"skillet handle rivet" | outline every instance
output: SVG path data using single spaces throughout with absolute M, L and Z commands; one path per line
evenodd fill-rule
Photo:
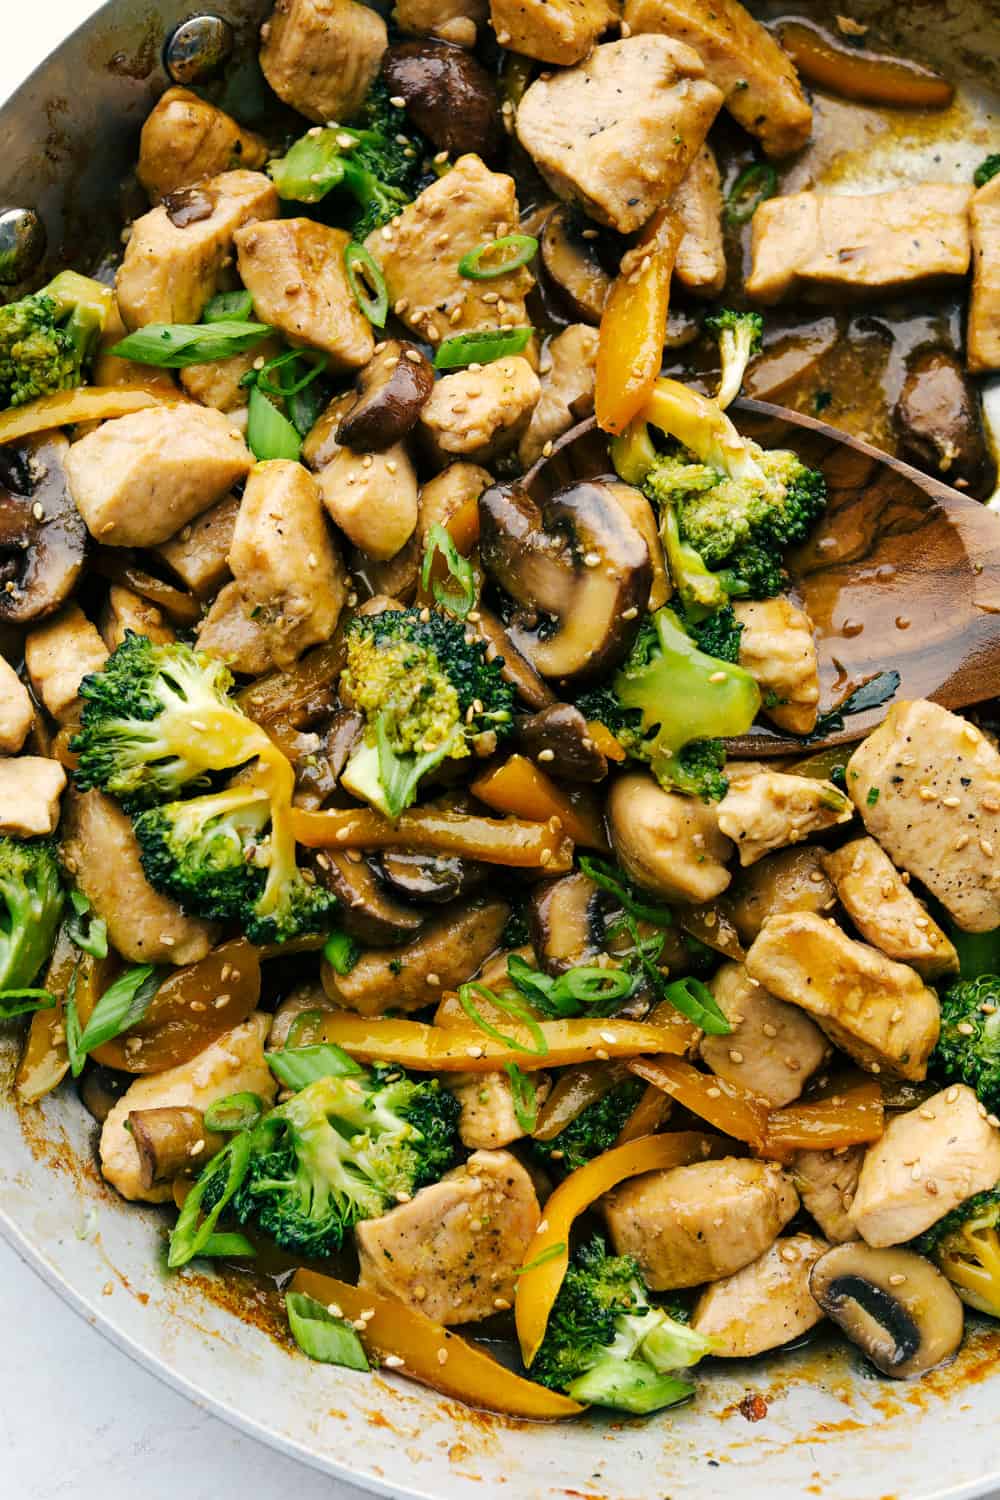
M 164 70 L 175 84 L 188 85 L 206 81 L 219 71 L 229 59 L 233 52 L 235 40 L 232 26 L 224 18 L 211 14 L 203 14 L 184 21 L 173 30 L 166 40 L 163 55 Z
M 0 285 L 11 286 L 27 279 L 40 263 L 46 251 L 46 236 L 44 224 L 32 209 L 9 207 L 0 210 Z

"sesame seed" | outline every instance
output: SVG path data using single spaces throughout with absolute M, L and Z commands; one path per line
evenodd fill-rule
M 448 1350 L 442 1346 L 437 1352 L 437 1362 L 443 1366 L 448 1361 Z
M 967 833 L 962 833 L 955 841 L 953 847 L 955 851 L 961 851 L 970 843 L 970 835 Z
M 722 1090 L 717 1087 L 711 1087 L 706 1090 L 707 1097 L 712 1098 L 720 1098 Z
M 473 1058 L 480 1058 L 484 1056 L 484 1047 L 477 1045 L 472 1045 L 467 1050 L 467 1055 Z
M 512 1305 L 510 1301 L 504 1297 L 498 1296 L 493 1299 L 493 1305 L 496 1310 L 501 1311 L 508 1310 Z
M 615 1033 L 602 1030 L 599 1034 L 602 1040 L 610 1045 L 614 1045 L 617 1039 Z
M 994 1128 L 1000 1128 L 1000 1119 L 994 1114 L 987 1114 L 986 1117 L 987 1123 Z
M 936 793 L 931 789 L 927 787 L 922 787 L 919 792 L 920 799 L 925 802 L 932 802 L 936 800 Z
M 425 1300 L 428 1294 L 425 1285 L 417 1283 L 412 1289 L 412 1295 L 415 1301 L 419 1302 Z
M 606 1049 L 602 1048 L 596 1050 L 594 1055 L 597 1060 L 605 1061 L 609 1059 L 609 1055 Z
M 970 1036 L 974 1034 L 974 1029 L 971 1023 L 963 1021 L 957 1024 L 956 1029 L 959 1033 L 966 1036 Z
M 546 441 L 541 452 L 544 457 L 550 457 L 554 449 L 554 445 L 551 439 Z
M 400 109 L 405 108 L 406 102 L 402 96 L 396 95 L 390 97 L 389 102 L 392 107 Z
M 394 304 L 394 312 L 399 316 L 409 308 L 409 300 L 405 297 L 400 297 Z
M 537 759 L 540 762 L 547 763 L 552 762 L 555 758 L 555 752 L 550 748 L 545 748 L 538 752 Z
M 762 1030 L 765 1036 L 769 1038 L 775 1038 L 778 1034 L 777 1028 L 771 1023 L 763 1023 Z
M 907 1279 L 905 1273 L 894 1273 L 889 1275 L 888 1280 L 889 1285 L 894 1286 L 898 1286 L 904 1284 Z
M 393 1369 L 404 1367 L 405 1361 L 401 1356 L 393 1354 L 389 1354 L 384 1357 L 383 1363 L 385 1367 Z
M 961 799 L 957 796 L 952 795 L 942 798 L 942 805 L 951 808 L 959 807 L 961 804 Z
M 327 1303 L 327 1310 L 332 1317 L 338 1318 L 342 1318 L 343 1316 L 342 1308 L 336 1302 Z
M 722 683 L 727 680 L 727 672 L 719 670 L 709 675 L 709 682 L 715 684 Z
M 622 21 L 620 28 L 620 35 L 622 39 L 628 39 L 632 34 L 632 29 L 629 23 Z
M 979 840 L 979 846 L 983 854 L 988 858 L 992 858 L 994 853 L 994 846 L 992 841 L 981 837 Z
M 511 39 L 511 35 L 508 31 L 504 30 L 496 33 L 496 39 L 499 45 L 504 46 L 508 45 Z
M 744 1054 L 738 1050 L 734 1049 L 731 1049 L 728 1054 L 731 1062 L 738 1065 L 744 1061 Z
M 923 1173 L 922 1167 L 919 1161 L 914 1163 L 911 1169 L 911 1178 L 914 1182 L 918 1182 L 921 1180 Z
M 928 1194 L 932 1196 L 937 1196 L 939 1192 L 938 1185 L 934 1179 L 928 1179 L 925 1183 L 925 1189 Z

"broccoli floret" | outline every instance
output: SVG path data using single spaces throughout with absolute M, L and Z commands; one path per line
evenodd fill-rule
M 694 1384 L 671 1373 L 695 1365 L 712 1350 L 712 1343 L 660 1309 L 651 1306 L 633 1257 L 609 1257 L 603 1240 L 598 1236 L 579 1248 L 567 1272 L 549 1318 L 545 1337 L 531 1367 L 532 1378 L 549 1387 L 562 1390 L 578 1401 L 641 1414 L 655 1411 L 687 1399 L 694 1394 Z
M 943 1083 L 959 1082 L 971 1086 L 989 1113 L 1000 1113 L 1000 974 L 986 974 L 970 980 L 958 980 L 941 995 L 941 1024 L 939 1038 L 928 1064 L 930 1075 Z
M 764 319 L 757 312 L 739 312 L 727 309 L 705 318 L 704 328 L 718 339 L 721 359 L 721 378 L 715 401 L 720 408 L 724 409 L 738 396 L 749 359 L 760 350 Z
M 705 654 L 730 663 L 738 663 L 741 637 L 744 627 L 736 618 L 732 605 L 728 604 L 699 621 L 685 614 L 682 620 L 684 627 Z
M 68 270 L 60 274 L 41 291 L 0 308 L 0 407 L 15 407 L 46 395 L 81 385 L 110 310 L 113 295 L 107 286 Z
M 0 991 L 15 990 L 30 986 L 51 952 L 65 899 L 54 844 L 46 838 L 24 841 L 9 837 L 0 837 Z
M 1000 1186 L 972 1196 L 926 1231 L 915 1243 L 916 1249 L 936 1262 L 965 1302 L 978 1310 L 1000 1319 L 1000 1312 Z
M 986 158 L 975 171 L 973 177 L 974 186 L 979 189 L 994 178 L 1000 171 L 1000 153 L 993 153 Z
M 751 675 L 740 667 L 702 652 L 672 610 L 666 606 L 645 620 L 628 659 L 616 675 L 611 688 L 579 699 L 577 705 L 587 719 L 598 719 L 611 730 L 631 757 L 648 761 L 661 786 L 713 800 L 724 796 L 727 788 L 721 739 L 746 733 L 760 707 L 760 692 Z
M 434 1079 L 415 1083 L 396 1069 L 378 1069 L 371 1074 L 319 1078 L 270 1113 L 253 1129 L 248 1171 L 232 1203 L 242 1224 L 253 1222 L 285 1249 L 313 1257 L 336 1252 L 354 1223 L 384 1214 L 401 1199 L 440 1177 L 455 1163 L 459 1102 Z
M 572 1172 L 613 1147 L 621 1131 L 644 1091 L 644 1083 L 634 1077 L 626 1079 L 589 1105 L 568 1125 L 550 1140 L 534 1140 L 534 1150 L 547 1162 L 551 1162 L 563 1172 Z
M 353 124 L 312 130 L 295 142 L 284 157 L 270 163 L 268 168 L 281 198 L 316 204 L 334 189 L 342 188 L 354 202 L 357 211 L 350 229 L 358 241 L 396 216 L 416 194 L 422 170 L 423 141 L 407 124 L 404 110 L 391 106 L 385 84 L 380 82 L 375 85 Z
M 461 759 L 471 754 L 471 742 L 485 735 L 491 747 L 513 730 L 514 689 L 502 679 L 502 659 L 487 660 L 485 643 L 467 639 L 465 625 L 437 610 L 409 609 L 353 618 L 347 636 L 347 664 L 341 679 L 343 690 L 366 718 L 365 741 L 347 765 L 341 781 L 347 790 L 394 818 L 415 800 L 420 779 L 445 759 Z

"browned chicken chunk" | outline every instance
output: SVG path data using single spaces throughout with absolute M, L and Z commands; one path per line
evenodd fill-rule
M 723 204 L 718 166 L 712 149 L 706 143 L 698 152 L 671 198 L 670 209 L 680 222 L 683 231 L 675 256 L 674 273 L 680 285 L 695 293 L 708 297 L 718 296 L 725 284 L 727 271 L 722 228 L 722 212 Z
M 830 1246 L 810 1234 L 800 1233 L 780 1238 L 759 1258 L 723 1280 L 715 1281 L 702 1292 L 692 1314 L 691 1325 L 696 1332 L 713 1339 L 713 1354 L 720 1358 L 745 1358 L 755 1356 L 800 1337 L 824 1318 L 824 1313 L 809 1291 L 809 1274 L 813 1264 Z
M 598 37 L 618 19 L 618 10 L 611 0 L 490 0 L 491 19 L 498 43 L 524 56 L 565 67 L 581 61 L 590 51 Z
M 254 132 L 242 129 L 234 119 L 222 110 L 185 88 L 173 86 L 163 94 L 145 122 L 141 135 L 137 177 L 155 204 L 177 190 L 237 168 L 256 170 L 264 167 L 268 154 L 266 142 Z
M 830 782 L 758 768 L 751 763 L 747 775 L 735 766 L 730 775 L 728 792 L 718 806 L 718 828 L 738 847 L 741 866 L 749 866 L 775 850 L 800 842 L 825 829 L 851 821 L 853 814 L 850 799 Z
M 262 30 L 261 67 L 267 81 L 279 98 L 310 120 L 321 123 L 346 121 L 358 111 L 377 75 L 387 42 L 386 23 L 373 8 L 353 0 L 279 0 Z
M 831 1150 L 800 1150 L 795 1153 L 789 1169 L 803 1205 L 816 1221 L 825 1237 L 833 1243 L 844 1243 L 858 1238 L 858 1232 L 851 1220 L 849 1211 L 853 1202 L 866 1150 L 862 1145 Z
M 851 841 L 839 849 L 822 855 L 823 868 L 834 884 L 843 907 L 863 937 L 891 958 L 910 965 L 926 980 L 931 981 L 944 974 L 959 972 L 958 955 L 951 941 L 906 884 L 886 854 L 871 837 Z
M 525 429 L 539 400 L 541 389 L 538 378 L 528 361 L 520 355 L 494 360 L 480 369 L 458 371 L 439 380 L 421 412 L 420 426 L 431 449 L 438 461 L 446 463 L 457 456 L 479 463 L 488 463 L 514 446 Z
M 829 1057 L 829 1043 L 820 1028 L 798 1007 L 778 999 L 748 975 L 743 963 L 724 963 L 709 985 L 721 1010 L 732 1025 L 728 1036 L 704 1035 L 700 1044 L 701 1057 L 713 1073 L 764 1098 L 773 1107 L 785 1106 L 798 1098 L 810 1076 Z
M 785 597 L 735 604 L 736 619 L 743 627 L 740 638 L 740 665 L 750 672 L 762 690 L 767 717 L 778 727 L 799 735 L 811 734 L 816 725 L 820 695 L 818 661 L 812 623 L 807 614 Z
M 980 374 L 1000 370 L 1000 175 L 996 175 L 974 194 L 970 212 L 973 278 L 969 304 L 967 332 L 967 364 L 971 373 Z

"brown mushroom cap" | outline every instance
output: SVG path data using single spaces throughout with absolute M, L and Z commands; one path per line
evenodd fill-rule
M 398 850 L 384 850 L 379 861 L 382 874 L 389 885 L 407 899 L 435 904 L 444 904 L 478 890 L 485 884 L 487 867 L 483 864 L 456 856 L 436 855 L 426 852 Z
M 412 939 L 423 925 L 423 918 L 419 911 L 397 900 L 383 888 L 370 864 L 364 860 L 353 860 L 344 852 L 329 850 L 317 858 L 317 871 L 323 884 L 336 895 L 340 903 L 338 918 L 344 932 L 367 946 L 382 947 L 401 944 Z
M 174 1105 L 130 1112 L 127 1118 L 128 1128 L 139 1156 L 142 1187 L 148 1190 L 159 1183 L 172 1181 L 179 1177 L 197 1175 L 206 1161 L 219 1150 L 224 1140 L 222 1136 L 206 1130 L 202 1111 Z
M 594 963 L 603 949 L 603 924 L 601 910 L 601 891 L 584 873 L 576 872 L 566 876 L 543 882 L 533 890 L 527 911 L 532 943 L 539 965 L 545 972 L 556 976 L 578 965 Z
M 414 125 L 438 148 L 455 155 L 473 153 L 488 161 L 497 155 L 504 140 L 496 91 L 491 74 L 464 49 L 446 42 L 423 40 L 394 44 L 387 49 L 382 62 L 382 74 L 391 96 L 402 97 Z
M 70 597 L 82 572 L 87 541 L 87 530 L 69 492 L 63 465 L 69 443 L 60 433 L 49 433 L 0 450 L 0 620 L 21 626 L 53 614 Z
M 554 208 L 545 221 L 540 238 L 540 249 L 542 264 L 572 313 L 579 320 L 596 326 L 600 321 L 613 280 L 601 263 L 593 240 L 584 239 L 571 211 L 565 204 Z
M 357 452 L 383 451 L 406 437 L 416 424 L 423 406 L 432 392 L 435 381 L 433 366 L 415 345 L 406 341 L 387 340 L 359 373 L 356 381 L 357 399 L 341 418 L 336 434 L 337 442 Z
M 519 721 L 518 728 L 519 744 L 525 755 L 542 763 L 547 772 L 559 778 L 591 784 L 605 779 L 608 771 L 608 760 L 596 747 L 583 714 L 573 704 L 557 703 Z
M 946 349 L 924 349 L 908 362 L 907 373 L 895 412 L 904 457 L 928 473 L 960 487 L 976 498 L 988 498 L 997 482 L 997 467 L 990 453 L 983 426 L 979 394 L 963 370 L 956 356 Z
M 476 627 L 487 646 L 487 653 L 489 660 L 498 655 L 503 659 L 502 678 L 514 687 L 522 701 L 530 708 L 539 710 L 555 703 L 555 695 L 513 643 L 502 622 L 493 614 L 480 604 L 478 611 L 479 616 Z
M 603 677 L 623 662 L 635 638 L 650 591 L 652 571 L 648 547 L 605 481 L 578 481 L 546 498 L 540 507 L 518 484 L 492 486 L 480 498 L 480 549 L 484 567 L 525 612 L 508 628 L 512 641 L 542 676 L 577 685 Z

